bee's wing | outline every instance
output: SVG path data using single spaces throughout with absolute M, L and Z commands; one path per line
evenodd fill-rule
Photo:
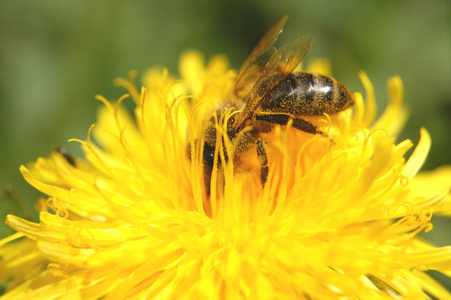
M 273 46 L 279 35 L 282 31 L 285 23 L 288 17 L 285 16 L 275 23 L 259 42 L 245 61 L 239 71 L 232 91 L 233 93 L 232 97 L 235 97 L 239 95 L 247 95 L 264 69 L 268 61 L 276 50 Z
M 302 36 L 293 43 L 287 44 L 278 49 L 274 48 L 274 52 L 271 55 L 265 62 L 264 66 L 260 70 L 257 77 L 254 81 L 247 94 L 244 98 L 245 106 L 234 125 L 235 130 L 236 129 L 240 128 L 246 120 L 252 117 L 261 104 L 267 94 L 293 71 L 303 59 L 307 53 L 312 42 L 312 36 Z

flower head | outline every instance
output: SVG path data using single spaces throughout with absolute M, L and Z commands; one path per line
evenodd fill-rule
M 438 213 L 450 214 L 451 208 L 445 179 L 450 177 L 450 168 L 415 178 L 430 148 L 430 137 L 425 129 L 421 129 L 421 138 L 412 155 L 406 160 L 405 154 L 413 146 L 410 141 L 394 142 L 407 116 L 403 106 L 403 89 L 399 76 L 388 81 L 389 106 L 375 122 L 376 108 L 372 85 L 364 73 L 360 74 L 367 97 L 355 93 L 355 107 L 334 115 L 311 118 L 327 135 L 314 135 L 292 128 L 291 122 L 263 135 L 269 168 L 267 180 L 263 186 L 260 180 L 261 167 L 254 147 L 243 152 L 239 164 L 227 158 L 237 151 L 235 141 L 227 137 L 227 119 L 237 112 L 226 109 L 217 116 L 214 108 L 226 97 L 236 75 L 223 56 L 213 57 L 205 67 L 201 54 L 189 51 L 182 56 L 180 64 L 181 78 L 174 78 L 165 70 L 151 70 L 144 77 L 144 86 L 139 92 L 132 83 L 133 76 L 115 81 L 130 92 L 114 104 L 99 96 L 104 105 L 100 110 L 98 122 L 90 128 L 86 140 L 73 140 L 81 143 L 86 157 L 70 159 L 56 150 L 49 158 L 41 158 L 29 167 L 20 167 L 25 179 L 49 197 L 39 201 L 40 224 L 9 215 L 6 222 L 18 232 L 0 242 L 0 280 L 10 280 L 4 299 L 41 297 L 47 299 L 66 297 L 92 298 L 253 299 L 330 299 L 373 299 L 426 298 L 427 294 L 442 298 L 451 298 L 451 294 L 424 272 L 432 269 L 451 275 L 451 247 L 437 248 L 417 237 L 418 232 L 432 230 L 431 216 Z M 210 127 L 216 132 L 215 164 L 207 181 L 205 176 L 203 144 Z M 324 61 L 316 61 L 307 67 L 308 71 L 328 73 Z M 121 104 L 130 97 L 137 106 L 132 115 Z

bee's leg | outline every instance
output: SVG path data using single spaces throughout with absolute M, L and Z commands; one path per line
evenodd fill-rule
M 313 134 L 317 134 L 326 135 L 323 131 L 319 130 L 319 128 L 308 121 L 304 119 L 298 118 L 294 118 L 293 120 L 292 127 L 293 127 L 302 131 Z
M 75 167 L 76 167 L 76 163 L 74 158 L 69 152 L 66 148 L 62 147 L 56 147 L 54 150 L 63 156 L 69 164 Z
M 306 120 L 287 114 L 277 113 L 259 113 L 254 116 L 255 120 L 260 121 L 265 121 L 270 123 L 282 125 L 286 125 L 290 119 L 293 120 L 292 127 L 305 132 L 313 134 L 318 134 L 325 135 L 319 128 L 310 122 Z
M 268 159 L 265 148 L 264 147 L 264 141 L 260 139 L 256 142 L 257 146 L 257 154 L 259 161 L 261 165 L 261 175 L 260 173 L 261 184 L 264 186 L 267 180 L 268 174 Z

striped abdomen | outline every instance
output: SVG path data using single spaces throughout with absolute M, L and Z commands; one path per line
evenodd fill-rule
M 317 115 L 337 113 L 352 106 L 354 102 L 353 96 L 343 84 L 332 78 L 327 76 L 315 73 L 300 72 L 291 74 L 284 79 L 267 94 L 260 107 L 264 111 L 285 113 L 297 116 Z

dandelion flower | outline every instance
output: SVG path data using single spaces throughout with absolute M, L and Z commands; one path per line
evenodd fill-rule
M 218 143 L 215 159 L 223 162 L 222 167 L 212 171 L 210 192 L 204 182 L 201 147 L 212 107 L 226 97 L 236 75 L 224 56 L 216 56 L 206 64 L 198 52 L 186 52 L 180 60 L 180 78 L 172 77 L 167 70 L 153 69 L 144 76 L 143 89 L 137 90 L 132 82 L 133 74 L 127 79 L 118 79 L 115 84 L 125 87 L 129 93 L 114 103 L 98 96 L 103 105 L 96 124 L 89 129 L 86 140 L 71 140 L 81 143 L 85 156 L 72 158 L 59 150 L 20 170 L 30 184 L 49 197 L 38 201 L 40 223 L 34 223 L 9 214 L 6 223 L 18 232 L 0 241 L 0 281 L 8 282 L 5 293 L 0 299 L 127 299 L 332 299 L 421 299 L 433 296 L 442 299 L 451 299 L 451 293 L 429 276 L 426 271 L 434 270 L 451 276 L 451 247 L 436 247 L 418 237 L 418 232 L 432 230 L 431 216 L 438 214 L 450 214 L 449 180 L 451 172 L 450 168 L 415 177 L 427 155 L 431 141 L 428 131 L 421 129 L 421 138 L 410 158 L 404 156 L 413 144 L 408 140 L 397 143 L 396 138 L 406 118 L 401 79 L 395 76 L 388 81 L 389 105 L 377 121 L 374 92 L 370 81 L 364 73 L 359 74 L 367 95 L 355 94 L 355 107 L 331 116 L 321 116 L 314 121 L 326 132 L 327 136 L 309 134 L 288 126 L 277 126 L 265 136 L 269 165 L 268 179 L 264 186 L 260 183 L 258 158 L 252 149 L 242 160 L 247 164 L 239 167 L 224 159 L 224 149 L 233 149 L 234 145 L 224 134 L 224 129 L 217 123 Z M 327 73 L 327 63 L 316 61 L 307 66 L 308 71 Z M 131 114 L 122 104 L 131 97 L 137 107 Z

